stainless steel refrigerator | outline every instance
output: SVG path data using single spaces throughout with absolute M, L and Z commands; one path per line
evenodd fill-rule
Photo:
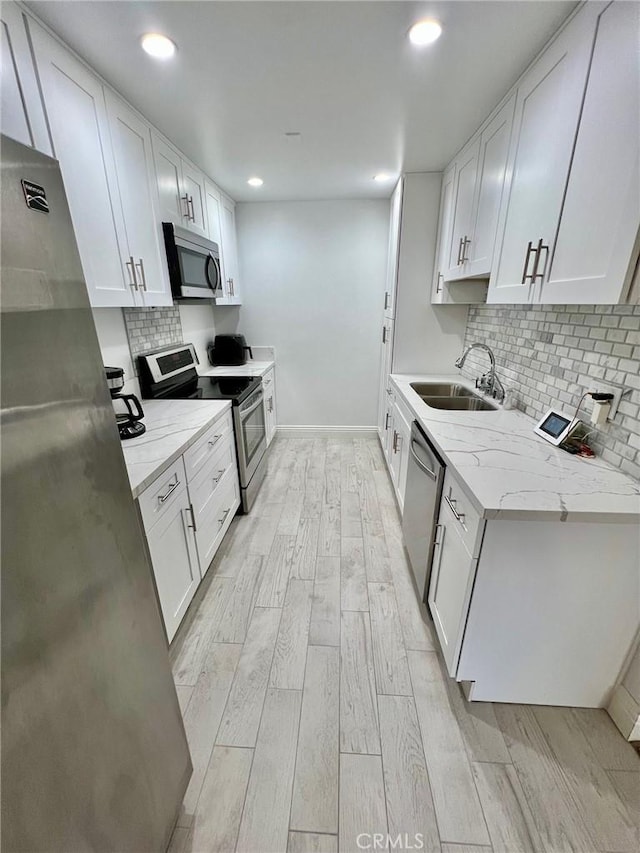
M 1 386 L 2 540 L 1 550 L 2 778 L 2 849 L 5 853 L 95 851 L 165 851 L 192 769 L 174 684 L 146 546 L 133 503 L 58 162 L 2 136 L 1 141 Z

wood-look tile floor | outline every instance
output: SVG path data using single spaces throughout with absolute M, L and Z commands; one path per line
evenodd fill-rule
M 605 711 L 509 705 L 469 704 L 445 673 L 428 615 L 417 601 L 402 545 L 400 521 L 380 449 L 375 439 L 277 439 L 271 447 L 266 479 L 250 516 L 236 518 L 170 652 L 194 769 L 170 848 L 173 853 L 322 853 L 382 849 L 420 849 L 442 853 L 562 853 L 636 853 L 640 848 L 640 758 L 618 733 Z

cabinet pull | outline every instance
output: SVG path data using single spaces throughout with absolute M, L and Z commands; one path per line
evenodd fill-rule
M 387 395 L 390 396 L 392 395 L 392 390 L 389 386 L 386 390 Z
M 217 484 L 217 482 L 218 484 L 225 473 L 226 469 L 223 469 L 218 471 L 218 476 L 213 478 L 213 482 Z
M 191 221 L 195 223 L 196 219 L 195 216 L 193 200 L 193 196 L 188 196 L 188 208 L 190 207 L 191 211 L 190 218 Z
M 385 292 L 384 305 L 384 309 L 387 310 L 389 306 L 389 293 L 387 292 Z
M 232 277 L 230 280 L 231 295 L 234 296 L 235 294 L 235 287 L 234 280 Z
M 270 397 L 268 403 L 269 401 L 269 406 L 268 410 L 269 412 L 273 412 L 273 397 Z
M 521 282 L 521 284 L 525 284 L 527 279 L 533 281 L 533 274 L 527 274 L 527 270 L 529 265 L 529 260 L 532 252 L 534 253 L 538 252 L 533 247 L 532 241 L 529 241 L 525 258 L 525 262 Z M 534 264 L 534 272 L 535 270 L 535 262 Z
M 457 521 L 463 524 L 463 520 L 465 517 L 465 513 L 458 513 L 455 507 L 456 501 L 445 495 L 445 500 L 452 512 Z
M 230 508 L 229 508 L 225 510 L 221 519 L 218 519 L 218 522 L 219 526 L 223 526 L 231 510 Z
M 129 273 L 130 280 L 129 285 L 138 292 L 138 287 L 136 275 L 135 270 L 135 264 L 133 256 L 130 256 L 129 261 L 126 262 L 125 265 Z
M 180 485 L 180 481 L 176 477 L 176 482 L 170 486 L 168 490 L 165 494 L 158 497 L 158 500 L 162 505 L 178 487 Z
M 434 547 L 439 547 L 442 541 L 438 539 L 438 535 L 439 533 L 442 529 L 443 525 L 439 523 L 435 525 L 434 538 Z
M 393 434 L 393 450 L 394 454 L 398 452 L 398 444 L 399 434 L 394 429 Z
M 382 337 L 382 343 L 385 344 L 387 343 L 387 336 L 386 338 L 387 332 L 387 327 L 385 326 L 383 326 Z
M 464 238 L 460 237 L 459 245 L 457 257 L 457 264 L 458 266 L 462 264 L 462 255 L 464 247 Z
M 208 443 L 209 447 L 213 447 L 221 439 L 222 435 L 215 435 L 213 440 L 209 440 Z
M 186 208 L 186 212 L 182 214 L 186 219 L 190 221 L 191 219 L 190 213 L 189 210 L 189 198 L 188 194 L 184 194 L 186 195 L 180 197 L 183 202 L 184 200 Z
M 542 238 L 538 241 L 537 249 L 535 249 L 536 255 L 533 271 L 531 278 L 534 283 L 539 276 L 543 281 L 546 274 L 546 270 L 549 254 L 549 246 L 544 244 Z M 544 269 L 539 274 L 538 269 L 542 250 L 545 251 Z
M 467 252 L 467 248 L 472 241 L 465 236 L 462 242 L 462 251 L 461 264 L 468 262 Z
M 192 520 L 192 524 L 187 523 L 187 527 L 191 529 L 195 532 L 197 530 L 194 512 L 192 504 L 190 502 L 189 507 L 189 512 Z
M 443 289 L 441 285 L 441 280 L 443 283 L 443 275 L 439 272 L 438 271 L 437 279 L 436 294 L 440 293 Z
M 389 426 L 389 422 L 390 414 L 388 411 L 385 416 L 385 431 L 388 430 Z
M 139 264 L 134 265 L 140 270 L 140 274 L 141 280 L 140 289 L 147 292 L 146 279 L 144 269 L 143 258 L 139 258 Z

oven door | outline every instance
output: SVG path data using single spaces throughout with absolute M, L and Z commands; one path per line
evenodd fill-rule
M 266 450 L 266 433 L 262 389 L 260 388 L 234 409 L 234 417 L 236 428 L 236 436 L 240 479 L 240 483 L 243 488 L 247 487 Z

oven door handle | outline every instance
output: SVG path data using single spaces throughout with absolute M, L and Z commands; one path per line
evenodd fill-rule
M 263 395 L 261 395 L 257 402 L 248 408 L 244 410 L 240 409 L 240 417 L 243 421 L 246 416 L 252 413 L 256 409 L 263 403 Z

